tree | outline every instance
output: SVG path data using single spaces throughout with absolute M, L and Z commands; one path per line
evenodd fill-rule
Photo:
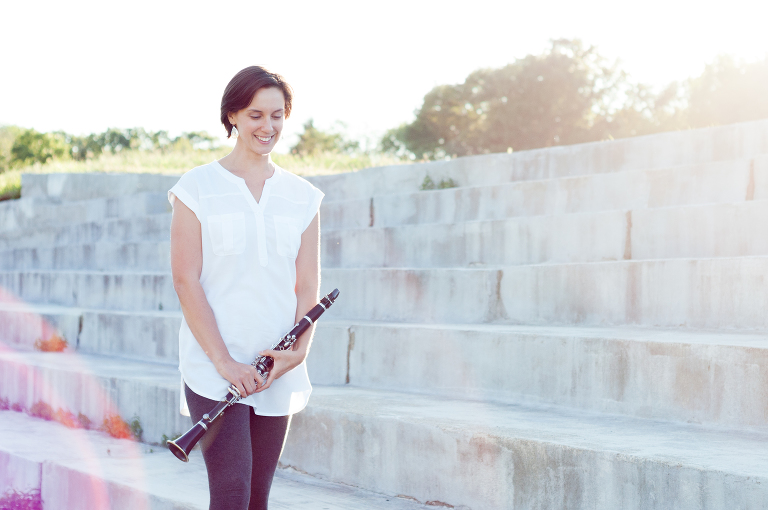
M 632 83 L 626 73 L 600 55 L 594 47 L 586 47 L 578 40 L 552 40 L 549 50 L 540 55 L 529 55 L 502 68 L 477 70 L 469 75 L 462 84 L 437 86 L 426 95 L 414 121 L 387 132 L 381 142 L 382 149 L 389 152 L 408 151 L 418 158 L 435 159 L 445 157 L 545 147 L 642 134 L 681 127 L 682 123 L 680 88 L 675 84 L 656 95 L 650 88 Z
M 749 64 L 738 62 L 731 56 L 720 56 L 707 66 L 701 76 L 690 81 L 688 119 L 691 127 L 702 127 L 754 120 L 768 117 L 768 58 Z
M 32 129 L 27 129 L 16 138 L 11 149 L 11 166 L 18 167 L 32 164 L 37 162 L 43 164 L 54 158 L 61 158 L 69 154 L 69 146 L 64 138 L 59 133 L 40 133 Z
M 312 156 L 327 152 L 346 153 L 350 153 L 359 149 L 359 142 L 347 140 L 341 133 L 329 131 L 323 131 L 315 127 L 313 119 L 309 119 L 303 126 L 304 130 L 299 136 L 298 142 L 290 149 L 292 153 L 302 156 Z
M 415 121 L 396 134 L 408 150 L 420 158 L 438 158 L 448 155 L 464 155 L 505 151 L 509 148 L 524 149 L 593 140 L 592 126 L 599 116 L 614 107 L 611 98 L 623 76 L 591 47 L 585 48 L 579 40 L 553 40 L 550 50 L 541 55 L 529 55 L 499 69 L 481 69 L 470 74 L 462 84 L 437 86 L 425 96 L 423 105 L 417 112 Z
M 12 155 L 11 151 L 16 139 L 24 131 L 16 126 L 2 126 L 0 129 L 0 173 L 9 170 L 11 166 Z

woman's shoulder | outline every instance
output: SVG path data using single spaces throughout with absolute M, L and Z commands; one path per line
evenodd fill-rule
M 281 187 L 287 191 L 295 194 L 296 193 L 310 197 L 322 192 L 310 182 L 302 177 L 276 165 L 281 173 Z

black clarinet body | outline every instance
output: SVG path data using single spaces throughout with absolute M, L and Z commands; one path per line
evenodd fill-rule
M 167 441 L 168 448 L 177 458 L 185 462 L 189 461 L 189 453 L 206 432 L 210 426 L 227 408 L 241 400 L 242 396 L 234 385 L 230 385 L 227 395 L 219 401 L 213 409 L 207 413 L 189 430 L 177 439 Z M 270 349 L 279 351 L 291 349 L 298 338 L 317 321 L 322 314 L 334 303 L 339 294 L 339 290 L 335 289 L 324 297 L 285 335 Z M 251 363 L 265 382 L 274 364 L 274 358 L 267 356 L 259 356 Z

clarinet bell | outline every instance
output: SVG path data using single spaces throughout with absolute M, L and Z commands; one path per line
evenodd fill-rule
M 167 445 L 170 451 L 180 460 L 187 463 L 189 459 L 189 453 L 206 432 L 208 430 L 200 421 L 188 431 L 177 439 L 167 441 Z

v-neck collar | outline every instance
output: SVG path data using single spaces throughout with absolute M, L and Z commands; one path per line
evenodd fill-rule
M 243 195 L 254 215 L 256 222 L 256 238 L 260 266 L 265 267 L 268 265 L 268 257 L 266 241 L 266 227 L 264 219 L 264 211 L 268 202 L 271 192 L 271 188 L 280 177 L 282 171 L 279 166 L 274 165 L 274 171 L 272 176 L 266 179 L 260 200 L 257 202 L 247 185 L 244 179 L 233 174 L 224 168 L 218 161 L 214 161 L 214 166 L 221 175 L 229 181 L 235 184 Z
M 259 201 L 256 200 L 247 185 L 244 179 L 235 175 L 222 166 L 216 159 L 214 165 L 220 174 L 232 183 L 236 184 L 241 191 L 245 190 L 246 199 L 255 206 L 263 211 L 266 207 L 268 200 L 271 195 L 271 190 L 276 181 L 280 178 L 282 170 L 278 165 L 273 164 L 274 168 L 273 175 L 266 179 L 264 185 L 261 196 Z

